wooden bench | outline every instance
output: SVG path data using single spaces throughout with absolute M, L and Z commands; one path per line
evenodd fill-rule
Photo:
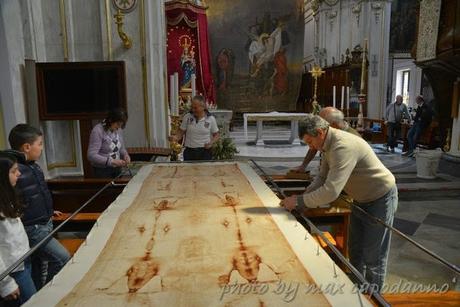
M 58 239 L 58 240 L 67 250 L 72 257 L 78 249 L 84 242 L 86 240 L 77 238 L 73 238 L 71 239 L 67 238 L 65 239 Z
M 72 256 L 84 242 L 84 239 L 76 238 L 58 238 L 58 240 L 68 251 Z M 79 213 L 68 222 L 78 223 L 93 222 L 97 221 L 101 213 Z M 59 224 L 66 220 L 71 214 L 69 213 L 64 213 L 60 216 L 53 217 L 53 222 Z
M 314 237 L 315 239 L 320 245 L 323 249 L 329 249 L 328 245 L 327 244 L 321 237 L 319 234 L 315 234 Z M 323 234 L 330 243 L 332 243 L 332 245 L 337 246 L 337 243 L 333 236 L 328 232 L 322 232 Z
M 58 217 L 53 217 L 53 222 L 57 225 L 66 219 L 85 202 L 111 180 L 105 179 L 100 179 L 77 177 L 58 177 L 47 181 L 48 187 L 52 195 L 55 209 L 64 213 Z M 76 215 L 63 229 L 68 228 L 77 231 L 89 231 L 94 223 L 99 217 L 102 212 L 110 205 L 123 190 L 124 186 L 115 186 L 109 188 L 99 196 L 81 212 Z M 57 238 L 72 256 L 84 241 L 84 239 L 76 238 Z M 127 183 L 130 178 L 123 178 L 116 183 Z
M 363 121 L 363 130 L 359 131 L 365 140 L 375 144 L 379 144 L 386 143 L 387 139 L 387 134 L 386 127 L 384 121 L 384 120 L 368 118 L 364 118 Z M 380 126 L 380 130 L 376 131 L 373 130 L 374 125 Z
M 341 195 L 336 201 L 332 202 L 330 208 L 306 209 L 304 215 L 310 219 L 316 226 L 327 226 L 331 227 L 330 235 L 333 239 L 338 249 L 346 256 L 348 256 L 348 231 L 351 211 L 344 198 Z M 272 175 L 271 178 L 287 196 L 302 194 L 307 186 L 311 183 L 312 178 L 307 179 L 291 179 L 284 175 Z M 266 178 L 261 176 L 262 179 L 266 181 L 268 185 L 270 185 Z
M 71 221 L 78 222 L 92 222 L 97 220 L 101 214 L 102 213 L 92 213 L 86 212 L 84 213 L 79 213 L 74 217 L 73 217 Z M 61 216 L 57 217 L 53 217 L 53 221 L 56 222 L 62 222 L 68 218 L 71 214 L 69 213 L 63 213 Z
M 417 146 L 424 148 L 434 148 L 440 142 L 439 137 L 439 124 L 437 121 L 433 121 L 428 128 L 424 130 L 424 131 L 417 142 Z M 409 130 L 411 126 L 407 124 L 403 124 L 401 127 L 401 139 L 397 142 L 403 144 L 403 151 L 408 151 L 408 141 L 407 137 Z

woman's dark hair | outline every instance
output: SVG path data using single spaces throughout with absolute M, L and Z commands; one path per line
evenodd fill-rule
M 105 130 L 108 130 L 113 123 L 120 122 L 122 123 L 122 129 L 124 129 L 126 125 L 128 118 L 127 112 L 122 109 L 114 109 L 110 111 L 109 112 L 106 118 L 104 119 L 103 124 Z
M 22 212 L 22 206 L 18 198 L 15 188 L 10 184 L 9 174 L 10 170 L 16 162 L 16 159 L 12 156 L 4 154 L 0 154 L 0 195 L 1 193 L 0 202 L 0 220 L 7 218 L 13 218 L 20 217 Z

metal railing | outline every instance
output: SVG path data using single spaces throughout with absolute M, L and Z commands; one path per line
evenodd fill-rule
M 63 226 L 71 220 L 82 210 L 86 207 L 97 197 L 109 187 L 119 187 L 125 184 L 118 184 L 114 182 L 122 176 L 126 174 L 123 172 L 111 181 L 109 182 L 97 192 L 81 206 L 68 217 L 61 223 L 56 227 L 46 236 L 35 245 L 32 247 L 22 256 L 12 264 L 3 272 L 0 275 L 0 281 L 2 280 L 11 273 L 29 257 L 41 247 L 48 242 L 48 240 L 54 236 Z M 127 173 L 132 173 L 128 168 Z
M 292 210 L 291 213 L 301 225 L 305 227 L 311 234 L 316 234 L 320 236 L 330 249 L 337 257 L 352 273 L 362 284 L 369 284 L 364 277 L 346 258 L 327 238 L 322 231 L 317 228 L 309 219 L 302 214 L 295 210 Z M 287 197 L 283 190 L 275 183 L 271 177 L 267 175 L 263 168 L 258 165 L 253 159 L 249 160 L 254 164 L 259 171 L 263 174 L 265 179 L 270 183 L 283 199 Z M 374 287 L 367 287 L 367 294 L 371 296 L 380 306 L 390 306 L 390 304 L 384 299 L 382 295 L 378 292 L 373 291 Z

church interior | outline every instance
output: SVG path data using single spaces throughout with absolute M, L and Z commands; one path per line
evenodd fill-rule
M 0 11 L 0 306 L 460 306 L 460 4 L 459 0 L 209 0 L 1 0 Z

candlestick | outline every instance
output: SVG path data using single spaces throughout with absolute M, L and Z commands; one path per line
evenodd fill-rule
M 309 71 L 314 79 L 315 83 L 314 84 L 314 92 L 312 104 L 313 114 L 316 114 L 319 109 L 320 109 L 317 99 L 317 93 L 318 79 L 321 75 L 325 73 L 321 68 L 320 66 L 314 65 L 311 71 Z

